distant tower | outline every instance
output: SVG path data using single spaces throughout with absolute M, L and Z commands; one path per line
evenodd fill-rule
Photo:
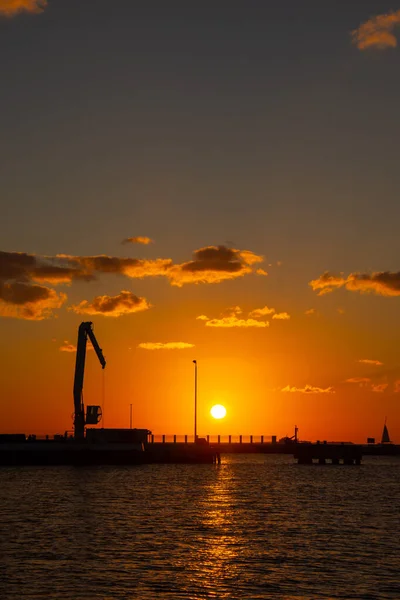
M 382 433 L 381 444 L 390 444 L 391 442 L 387 426 L 386 427 L 386 422 L 387 418 L 385 416 L 385 421 L 383 431 Z

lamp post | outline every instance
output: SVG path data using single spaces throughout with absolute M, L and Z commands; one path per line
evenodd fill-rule
M 195 364 L 194 379 L 194 441 L 196 444 L 197 438 L 197 361 L 193 360 L 194 366 Z
M 132 429 L 132 404 L 130 404 L 130 429 Z

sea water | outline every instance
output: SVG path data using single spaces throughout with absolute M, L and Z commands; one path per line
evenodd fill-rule
M 330 598 L 363 599 L 400 599 L 400 457 L 367 457 L 361 466 L 298 466 L 290 455 L 222 455 L 222 465 L 151 465 L 123 467 L 0 468 L 0 600 L 66 599 L 71 600 L 152 599 L 321 599 Z

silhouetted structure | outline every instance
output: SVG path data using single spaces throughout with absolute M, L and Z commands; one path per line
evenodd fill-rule
M 391 442 L 388 430 L 386 423 L 386 417 L 382 433 L 381 442 L 381 444 L 390 444 Z
M 74 434 L 76 440 L 83 440 L 85 435 L 85 424 L 97 424 L 101 418 L 101 406 L 88 406 L 87 409 L 86 419 L 85 420 L 83 397 L 83 385 L 86 354 L 87 338 L 89 337 L 95 351 L 102 367 L 104 370 L 106 363 L 101 349 L 99 346 L 93 331 L 93 322 L 82 322 L 79 327 L 78 334 L 76 357 L 74 381 L 73 393 L 74 399 Z
M 330 464 L 337 465 L 341 464 L 348 465 L 361 464 L 362 454 L 362 450 L 361 446 L 353 444 L 338 444 L 325 442 L 321 443 L 317 442 L 316 444 L 297 444 L 294 451 L 294 456 L 298 461 L 299 464 L 313 464 L 315 460 L 320 465 Z

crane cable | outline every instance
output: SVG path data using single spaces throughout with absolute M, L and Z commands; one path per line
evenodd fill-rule
M 105 428 L 104 421 L 104 417 L 105 397 L 105 371 L 103 368 L 102 375 L 102 428 Z

